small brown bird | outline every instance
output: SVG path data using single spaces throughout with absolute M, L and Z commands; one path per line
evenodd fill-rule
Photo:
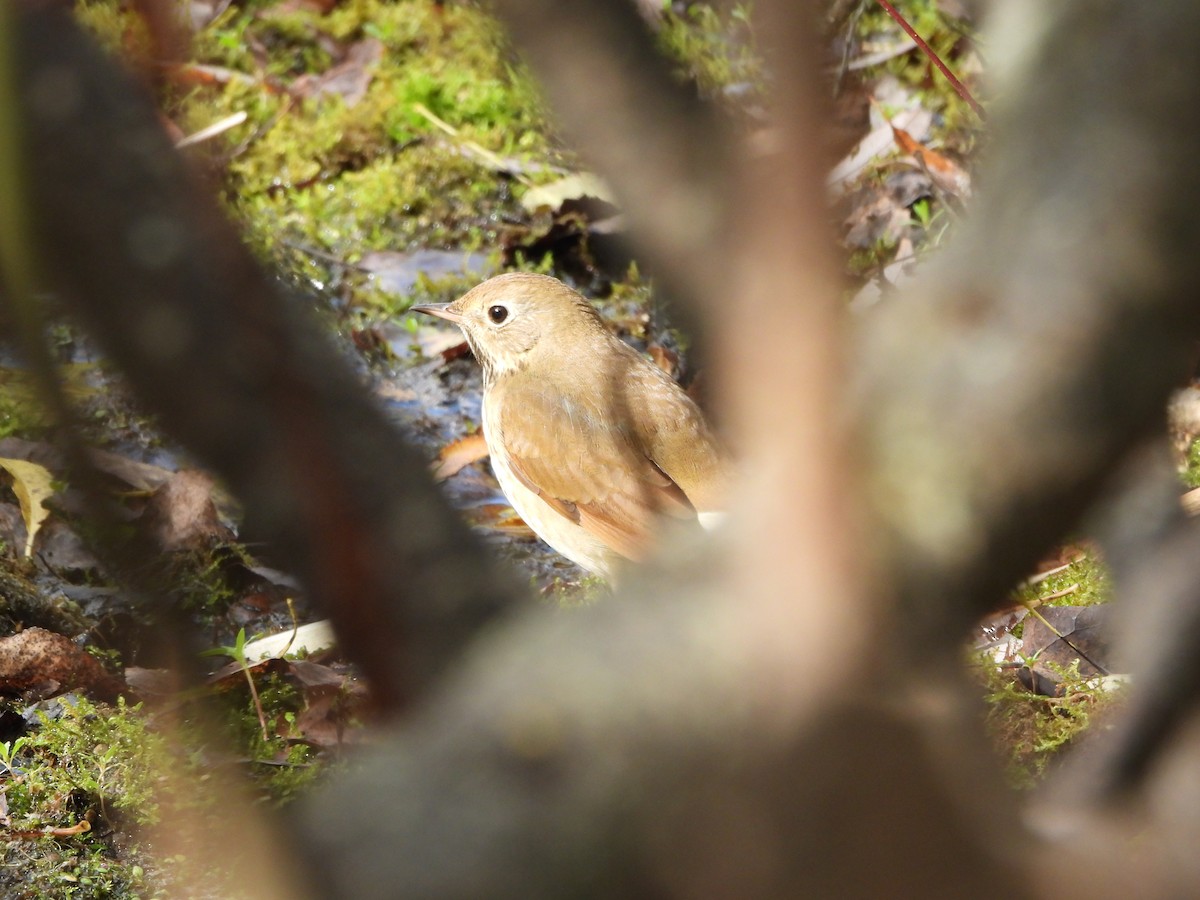
M 585 569 L 611 579 L 619 559 L 641 560 L 650 552 L 656 516 L 665 514 L 691 521 L 722 510 L 726 464 L 721 448 L 699 408 L 671 378 L 614 335 L 587 300 L 553 277 L 512 272 L 485 281 L 451 304 L 416 306 L 412 309 L 459 324 L 484 372 L 483 429 L 496 477 L 513 508 L 547 544 Z

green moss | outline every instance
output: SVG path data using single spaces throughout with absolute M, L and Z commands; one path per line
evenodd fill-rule
M 158 820 L 158 804 L 154 795 L 158 774 L 169 761 L 164 740 L 147 730 L 139 714 L 140 706 L 128 707 L 122 699 L 115 707 L 99 707 L 81 698 L 62 701 L 62 715 L 56 719 L 41 716 L 41 727 L 3 747 L 9 763 L 22 769 L 22 775 L 7 786 L 8 809 L 15 828 L 70 827 L 82 819 L 109 818 L 115 810 L 125 814 L 138 824 L 152 824 Z M 70 802 L 82 794 L 83 802 Z
M 472 250 L 499 246 L 511 224 L 529 220 L 518 200 L 529 184 L 559 177 L 547 164 L 572 164 L 559 146 L 536 84 L 506 43 L 502 29 L 484 10 L 471 4 L 438 4 L 430 0 L 352 0 L 324 14 L 304 9 L 286 10 L 265 0 L 231 6 L 194 36 L 192 60 L 230 75 L 217 81 L 174 76 L 162 91 L 165 113 L 189 134 L 237 112 L 246 114 L 247 122 L 187 153 L 210 161 L 224 177 L 224 201 L 261 257 L 290 268 L 293 277 L 310 283 L 341 286 L 344 310 L 391 314 L 407 305 L 402 298 L 381 298 L 367 280 L 330 263 L 377 249 L 452 248 Z M 723 13 L 698 3 L 682 14 L 664 13 L 659 45 L 705 91 L 714 95 L 733 83 L 761 87 L 762 73 L 743 5 Z M 352 105 L 337 95 L 313 96 L 302 89 L 303 78 L 318 78 L 336 64 L 353 41 L 378 40 L 383 48 L 361 99 Z M 127 32 L 138 23 L 113 0 L 86 0 L 80 17 L 115 52 L 128 52 Z
M 490 170 L 465 146 L 475 144 L 497 154 L 543 159 L 551 152 L 540 98 L 526 72 L 509 58 L 497 25 L 479 10 L 459 3 L 437 6 L 428 0 L 388 3 L 365 0 L 340 6 L 326 17 L 307 12 L 263 15 L 251 8 L 229 13 L 200 34 L 195 52 L 199 61 L 243 72 L 251 78 L 181 93 L 169 107 L 187 129 L 197 129 L 234 112 L 247 112 L 250 122 L 225 140 L 226 150 L 258 129 L 258 136 L 228 163 L 228 202 L 262 246 L 272 252 L 287 239 L 343 256 L 372 249 L 414 246 L 475 247 L 496 242 L 500 218 L 518 213 L 508 175 Z M 293 101 L 283 92 L 269 90 L 260 76 L 291 84 L 300 73 L 319 75 L 333 64 L 323 48 L 328 40 L 347 42 L 372 37 L 385 46 L 364 98 L 352 107 L 335 95 Z M 418 110 L 424 107 L 458 132 L 448 136 Z M 246 49 L 254 44 L 268 50 L 264 71 Z
M 150 38 L 143 20 L 136 12 L 132 4 L 115 3 L 110 0 L 78 0 L 73 6 L 75 16 L 79 22 L 93 34 L 104 49 L 117 56 L 131 56 L 138 59 L 148 59 L 150 54 Z
M 411 305 L 422 304 L 434 304 L 454 301 L 479 283 L 479 276 L 472 274 L 453 274 L 443 277 L 432 279 L 423 275 L 419 276 L 416 283 L 407 295 L 402 297 L 374 290 L 383 309 L 394 316 L 407 310 Z M 499 261 L 494 255 L 491 262 L 498 265 Z M 420 323 L 414 318 L 414 326 Z
M 884 70 L 915 90 L 923 107 L 935 114 L 934 134 L 954 145 L 954 149 L 967 154 L 972 148 L 964 143 L 982 125 L 975 112 L 922 52 L 916 50 L 895 57 L 882 64 Z M 959 64 L 963 60 L 962 49 L 965 35 L 961 24 L 943 12 L 937 0 L 913 0 L 899 8 L 908 22 L 958 78 L 975 94 L 970 79 Z M 905 38 L 899 25 L 877 4 L 867 4 L 858 22 L 857 32 L 864 41 L 878 40 L 882 35 L 886 44 Z
M 1015 787 L 1026 788 L 1036 783 L 1061 752 L 1078 742 L 1094 724 L 1097 714 L 1106 714 L 1122 701 L 1121 691 L 1107 690 L 1094 681 L 1080 676 L 1078 660 L 1066 669 L 1049 663 L 1049 668 L 1061 678 L 1060 696 L 1048 697 L 1028 692 L 1018 680 L 1014 668 L 996 668 L 991 660 L 975 658 L 973 668 L 984 688 L 987 707 L 986 724 L 1005 760 L 1009 779 Z M 1034 584 L 1023 584 L 1015 593 L 1015 601 L 1035 606 L 1084 606 L 1108 602 L 1112 596 L 1112 583 L 1107 567 L 1093 552 L 1084 552 L 1061 571 Z M 1019 634 L 1023 626 L 1018 626 L 1013 632 Z
M 42 399 L 41 391 L 32 373 L 27 369 L 0 367 L 0 437 L 19 435 L 26 438 L 35 438 L 55 423 Z M 95 403 L 101 393 L 95 385 L 92 377 L 97 367 L 90 363 L 62 365 L 57 370 L 57 377 L 67 398 L 77 404 Z
M 54 423 L 48 412 L 38 400 L 34 389 L 26 373 L 15 374 L 14 370 L 4 369 L 0 371 L 0 438 L 16 435 L 27 438 L 39 436 Z
M 11 831 L 41 831 L 52 828 L 71 829 L 88 822 L 92 828 L 75 835 L 4 844 L 4 869 L 15 877 L 4 877 L 5 897 L 147 897 L 144 862 L 138 849 L 111 844 L 111 828 L 118 820 L 148 826 L 160 821 L 164 771 L 173 764 L 164 739 L 146 727 L 138 706 L 93 704 L 81 698 L 63 698 L 60 717 L 42 716 L 40 726 L 21 738 L 0 745 L 0 754 L 9 773 L 4 785 Z
M 248 583 L 253 585 L 253 577 L 247 574 L 249 567 L 256 564 L 241 544 L 231 542 L 193 549 L 182 550 L 147 558 L 141 576 L 154 590 L 155 594 L 176 608 L 187 611 L 196 621 L 207 625 L 222 624 L 231 604 L 244 592 Z M 109 530 L 99 535 L 88 520 L 78 520 L 74 526 L 86 539 L 90 537 L 102 546 L 135 538 L 134 530 L 115 532 L 109 525 L 101 526 Z
M 600 576 L 588 573 L 583 575 L 578 582 L 568 582 L 556 577 L 546 589 L 540 591 L 536 579 L 531 579 L 531 586 L 537 592 L 541 592 L 548 605 L 561 609 L 572 609 L 587 606 L 612 596 L 612 587 Z
M 304 741 L 297 727 L 297 718 L 306 707 L 305 697 L 298 687 L 281 675 L 251 671 L 267 725 L 266 736 L 247 684 L 240 681 L 235 689 L 222 691 L 214 708 L 224 723 L 228 743 L 236 748 L 250 764 L 247 773 L 265 798 L 276 804 L 290 802 L 330 771 L 325 759 Z M 201 747 L 211 740 L 208 721 L 189 723 L 186 733 L 195 746 Z
M 871 247 L 857 249 L 852 252 L 846 264 L 847 271 L 852 275 L 863 276 L 876 272 L 893 261 L 896 255 L 897 243 L 893 240 L 885 238 L 879 238 Z
M 605 317 L 622 331 L 635 339 L 642 340 L 653 337 L 646 332 L 651 317 L 646 313 L 653 308 L 657 300 L 653 283 L 641 273 L 636 263 L 631 263 L 624 277 L 612 283 L 610 294 L 603 302 L 603 310 Z M 679 348 L 686 351 L 688 340 L 687 336 L 675 333 Z
M 74 697 L 63 698 L 61 716 L 42 715 L 40 727 L 15 741 L 0 744 L 0 760 L 7 772 L 4 791 L 11 831 L 41 832 L 51 828 L 71 829 L 86 821 L 92 827 L 77 834 L 3 843 L 4 865 L 0 867 L 0 894 L 16 898 L 137 898 L 185 896 L 182 880 L 204 877 L 206 887 L 187 896 L 230 896 L 224 873 L 203 846 L 175 843 L 190 855 L 155 859 L 132 836 L 138 828 L 168 827 L 175 839 L 202 840 L 207 829 L 226 827 L 228 797 L 212 790 L 210 775 L 214 759 L 228 759 L 230 746 L 197 707 L 179 707 L 171 736 L 152 729 L 139 706 L 103 705 Z M 230 734 L 238 736 L 236 757 L 273 763 L 253 769 L 266 796 L 282 801 L 305 789 L 325 767 L 314 763 L 314 752 L 305 744 L 287 740 L 287 718 L 303 707 L 298 690 L 280 678 L 264 678 L 261 694 L 265 708 L 279 735 L 264 743 L 245 691 L 224 694 Z M 183 741 L 183 753 L 171 741 Z
M 986 703 L 985 725 L 1002 753 L 1009 782 L 1015 787 L 1025 789 L 1034 786 L 1062 752 L 1079 742 L 1099 717 L 1108 715 L 1124 701 L 1123 692 L 1100 689 L 1080 677 L 1077 662 L 1068 669 L 1058 671 L 1063 677 L 1062 697 L 1048 697 L 1030 693 L 1021 686 L 1011 669 L 998 669 L 987 661 L 976 665 L 977 674 L 984 687 Z
M 146 438 L 144 443 L 150 445 L 156 442 L 149 418 L 133 403 L 121 377 L 102 363 L 80 362 L 56 366 L 55 375 L 66 401 L 76 410 L 75 422 L 81 427 L 84 438 L 95 445 L 104 446 L 135 435 Z M 15 435 L 28 439 L 40 439 L 56 423 L 43 397 L 43 392 L 29 369 L 0 367 L 0 438 Z M 51 328 L 51 339 L 60 345 L 72 342 L 75 336 L 66 337 L 69 330 L 59 322 Z M 62 356 L 74 354 L 73 347 L 62 347 Z
M 743 87 L 750 96 L 761 98 L 765 90 L 763 65 L 750 26 L 750 4 L 736 4 L 726 12 L 706 3 L 689 4 L 681 15 L 669 9 L 664 11 L 658 34 L 659 48 L 678 65 L 680 75 L 694 81 L 704 95 L 712 97 L 720 96 L 724 90 L 733 86 Z
M 1189 445 L 1186 455 L 1181 477 L 1186 487 L 1195 489 L 1200 486 L 1200 440 L 1195 440 Z
M 1016 593 L 1016 601 L 1024 603 L 1044 603 L 1051 606 L 1058 605 L 1083 606 L 1107 602 L 1112 599 L 1112 583 L 1106 565 L 1092 553 L 1084 553 L 1060 572 L 1033 584 L 1022 585 Z

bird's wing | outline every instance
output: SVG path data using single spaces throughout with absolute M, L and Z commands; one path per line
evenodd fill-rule
M 490 420 L 498 433 L 488 439 L 502 441 L 513 475 L 553 509 L 583 527 L 623 557 L 635 560 L 645 557 L 654 516 L 661 511 L 694 518 L 695 513 L 680 487 L 640 451 L 636 437 L 626 428 L 612 426 L 613 415 L 604 415 L 595 401 L 567 399 L 560 393 L 525 383 L 520 390 L 504 390 L 500 384 L 494 386 L 486 402 L 492 405 Z
M 700 513 L 713 513 L 723 510 L 726 503 L 727 461 L 723 450 L 699 408 L 672 379 L 655 366 L 645 364 L 630 367 L 623 381 L 638 445 L 644 455 L 658 466 L 665 477 L 672 481 L 694 510 Z

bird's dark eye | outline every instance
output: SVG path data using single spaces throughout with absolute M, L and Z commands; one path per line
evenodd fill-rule
M 508 318 L 508 310 L 504 305 L 493 305 L 488 308 L 488 317 L 493 323 L 498 325 L 503 323 Z

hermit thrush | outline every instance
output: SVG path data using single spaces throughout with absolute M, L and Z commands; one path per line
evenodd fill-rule
M 610 579 L 619 559 L 642 560 L 650 550 L 656 517 L 662 514 L 693 521 L 720 510 L 725 469 L 723 454 L 700 409 L 671 378 L 614 335 L 587 300 L 553 277 L 512 272 L 485 281 L 451 304 L 412 307 L 460 325 L 484 373 L 482 424 L 494 471 L 512 507 L 546 543 L 585 569 Z

